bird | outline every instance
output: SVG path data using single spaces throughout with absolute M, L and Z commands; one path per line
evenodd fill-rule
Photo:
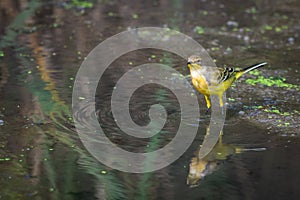
M 194 86 L 198 91 L 204 95 L 206 101 L 207 109 L 211 108 L 211 104 L 210 95 L 214 95 L 218 96 L 219 100 L 220 107 L 224 106 L 223 98 L 223 94 L 232 84 L 234 82 L 240 77 L 244 74 L 250 71 L 267 65 L 267 62 L 263 62 L 252 65 L 241 70 L 236 70 L 230 67 L 211 67 L 203 65 L 201 57 L 197 55 L 191 55 L 187 61 L 187 65 L 190 71 L 192 82 Z

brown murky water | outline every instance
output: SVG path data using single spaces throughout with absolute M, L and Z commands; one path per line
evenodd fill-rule
M 300 27 L 300 2 L 295 0 L 285 1 L 274 0 L 262 1 L 209 1 L 201 0 L 181 1 L 177 0 L 133 1 L 96 0 L 92 1 L 20 1 L 0 0 L 0 7 L 0 189 L 0 199 L 252 199 L 300 199 L 300 169 L 299 111 L 300 103 L 299 67 L 300 43 L 299 35 Z M 94 47 L 107 38 L 122 31 L 132 28 L 145 26 L 168 27 L 189 35 L 200 43 L 220 65 L 243 67 L 261 61 L 270 62 L 269 66 L 260 70 L 260 74 L 254 73 L 246 75 L 227 92 L 227 115 L 222 140 L 207 158 L 198 160 L 197 153 L 205 135 L 209 117 L 204 116 L 205 106 L 203 97 L 199 95 L 201 111 L 198 134 L 190 148 L 178 160 L 167 167 L 151 173 L 139 174 L 126 173 L 111 169 L 96 161 L 85 149 L 79 140 L 72 121 L 71 104 L 72 88 L 77 71 L 83 60 Z M 102 127 L 111 140 L 123 148 L 133 151 L 147 151 L 147 141 L 134 140 L 124 137 L 116 125 L 112 116 L 110 106 L 110 99 L 115 83 L 123 74 L 134 66 L 147 62 L 158 62 L 167 64 L 187 76 L 189 72 L 183 59 L 162 51 L 149 49 L 130 53 L 117 60 L 105 73 L 98 86 L 96 107 Z M 132 98 L 130 107 L 133 120 L 142 126 L 149 122 L 147 115 L 149 106 L 158 102 L 166 107 L 169 117 L 163 132 L 150 141 L 152 147 L 160 148 L 173 139 L 176 132 L 180 118 L 179 105 L 171 91 L 155 85 L 138 89 Z M 76 116 L 86 119 L 85 109 Z

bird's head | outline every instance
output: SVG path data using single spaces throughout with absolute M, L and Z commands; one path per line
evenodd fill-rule
M 194 55 L 193 55 L 189 57 L 188 60 L 187 64 L 190 70 L 196 69 L 200 69 L 202 64 L 202 60 L 200 56 Z

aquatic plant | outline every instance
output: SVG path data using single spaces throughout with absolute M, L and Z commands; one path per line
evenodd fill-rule
M 284 82 L 287 80 L 285 78 L 281 77 L 274 77 L 272 76 L 267 78 L 263 76 L 259 75 L 256 79 L 252 79 L 252 78 L 246 80 L 246 84 L 247 83 L 251 85 L 262 84 L 262 85 L 271 86 L 284 87 L 289 88 L 293 88 L 298 90 L 300 87 L 297 85 L 292 84 Z
M 70 0 L 72 1 L 68 4 L 70 8 L 71 7 L 75 7 L 84 9 L 88 8 L 92 8 L 94 6 L 93 2 L 86 0 Z

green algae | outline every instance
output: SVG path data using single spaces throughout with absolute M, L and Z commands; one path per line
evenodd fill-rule
M 132 13 L 132 18 L 134 19 L 138 19 L 139 17 L 139 15 L 134 13 L 133 15 Z
M 260 71 L 256 70 L 252 71 L 250 71 L 249 74 L 256 76 L 260 75 Z
M 264 112 L 277 114 L 283 116 L 289 116 L 293 114 L 294 113 L 288 112 L 282 112 L 279 110 L 274 106 L 272 106 L 271 109 L 265 109 L 263 110 Z
M 228 100 L 232 102 L 237 101 L 233 98 L 230 98 L 229 96 Z
M 216 51 L 221 49 L 218 47 L 211 47 L 211 51 Z
M 195 32 L 200 35 L 200 34 L 204 34 L 204 32 L 205 32 L 203 27 L 199 26 L 196 26 L 194 29 Z
M 272 31 L 272 30 L 276 32 L 277 33 L 279 33 L 283 31 L 283 30 L 287 30 L 288 29 L 288 25 L 281 25 L 277 26 L 274 24 L 272 25 L 267 25 L 263 26 L 263 29 L 267 31 Z
M 71 3 L 73 6 L 80 8 L 92 8 L 94 6 L 92 2 L 80 0 L 72 0 Z
M 10 161 L 12 159 L 8 157 L 4 157 L 6 158 L 0 158 L 0 162 L 5 161 Z
M 255 7 L 251 7 L 248 9 L 246 9 L 246 13 L 255 14 L 257 13 L 257 9 Z
M 292 88 L 299 90 L 300 87 L 297 85 L 292 84 L 284 82 L 287 80 L 285 78 L 281 77 L 272 77 L 272 76 L 268 78 L 265 77 L 260 75 L 261 76 L 257 76 L 257 79 L 248 79 L 247 78 L 246 83 L 252 85 L 260 84 L 268 86 L 274 86 L 283 88 L 283 87 L 291 89 Z
M 273 29 L 274 28 L 270 25 L 266 25 L 265 24 L 264 29 L 268 31 Z

